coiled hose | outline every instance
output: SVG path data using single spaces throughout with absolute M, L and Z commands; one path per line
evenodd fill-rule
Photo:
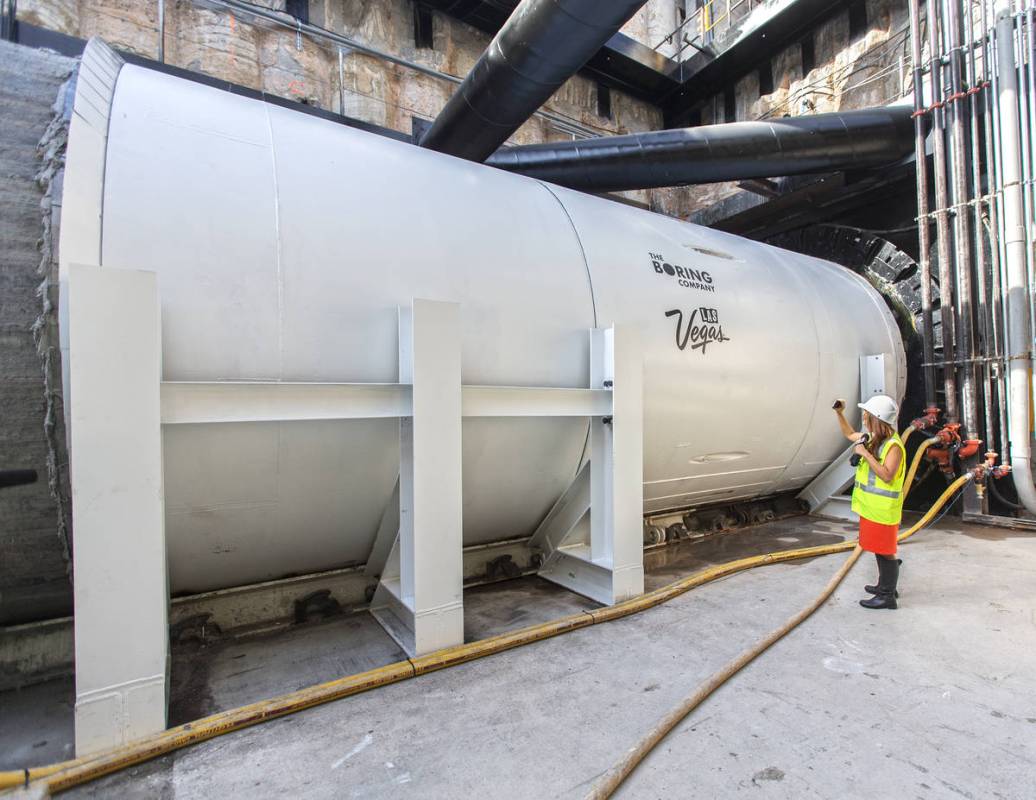
M 608 607 L 583 612 L 471 643 L 448 648 L 423 656 L 399 662 L 202 718 L 104 752 L 50 765 L 0 773 L 0 791 L 30 784 L 40 785 L 50 793 L 57 793 L 200 742 L 315 706 L 491 655 L 578 629 L 618 619 L 655 607 L 706 583 L 756 567 L 853 550 L 857 543 L 848 541 L 836 544 L 786 550 L 739 559 L 709 568 L 627 601 Z M 929 521 L 950 495 L 972 478 L 969 473 L 955 481 L 923 518 L 899 538 L 905 540 Z

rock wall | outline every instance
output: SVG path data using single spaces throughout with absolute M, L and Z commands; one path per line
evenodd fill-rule
M 66 538 L 67 468 L 62 421 L 57 336 L 52 302 L 56 288 L 50 281 L 57 260 L 51 248 L 51 186 L 59 178 L 63 136 L 60 124 L 52 128 L 54 102 L 75 63 L 70 59 L 0 41 L 0 209 L 0 364 L 0 407 L 3 411 L 0 429 L 0 469 L 35 469 L 40 477 L 38 483 L 0 490 L 0 626 L 71 614 L 72 605 L 69 555 Z M 41 138 L 48 142 L 42 152 L 36 153 Z
M 490 36 L 437 12 L 433 16 L 433 48 L 418 48 L 414 40 L 414 13 L 412 0 L 310 0 L 309 23 L 442 74 L 432 75 L 343 47 L 340 63 L 337 43 L 296 33 L 290 16 L 283 14 L 283 26 L 194 0 L 166 0 L 164 50 L 167 63 L 310 104 L 409 134 L 415 118 L 433 120 L 456 88 L 456 79 L 466 75 L 489 43 Z M 18 0 L 18 19 L 76 37 L 101 36 L 116 48 L 151 58 L 158 56 L 159 36 L 156 0 Z M 558 123 L 538 114 L 528 121 L 511 139 L 516 145 L 561 140 L 577 136 L 617 134 L 657 129 L 663 124 L 660 109 L 615 90 L 611 92 L 611 117 L 598 115 L 596 82 L 577 75 L 564 84 L 543 108 L 562 121 Z M 680 0 L 651 0 L 628 25 L 628 34 L 653 47 L 675 27 Z M 660 209 L 683 207 L 681 188 L 627 193 L 627 198 Z M 271 0 L 261 5 L 283 13 L 284 0 Z
M 807 115 L 884 105 L 911 91 L 909 33 L 907 4 L 901 0 L 867 0 L 867 30 L 855 38 L 850 37 L 849 13 L 845 10 L 818 27 L 812 34 L 815 66 L 804 72 L 802 42 L 791 44 L 771 60 L 773 91 L 764 95 L 760 93 L 759 72 L 754 71 L 740 78 L 735 85 L 736 121 Z M 734 182 L 689 188 L 682 198 L 688 211 L 701 210 L 741 191 Z M 725 123 L 724 95 L 717 95 L 706 102 L 702 110 L 702 124 Z
M 433 14 L 433 47 L 417 47 L 414 40 L 414 7 L 411 0 L 309 0 L 310 23 L 442 74 L 430 75 L 346 48 L 340 62 L 337 44 L 295 33 L 290 15 L 283 13 L 284 26 L 260 21 L 203 0 L 166 0 L 165 59 L 170 63 L 410 134 L 414 118 L 433 119 L 457 86 L 453 78 L 465 76 L 489 42 L 488 35 L 438 12 Z M 793 43 L 772 60 L 773 91 L 762 96 L 757 70 L 741 77 L 735 84 L 736 120 L 816 113 L 881 104 L 899 95 L 908 78 L 907 10 L 904 0 L 867 0 L 867 32 L 850 39 L 848 10 L 821 25 L 812 35 L 815 67 L 803 70 L 801 43 Z M 18 19 L 81 38 L 99 34 L 117 48 L 154 58 L 158 52 L 157 0 L 18 0 Z M 596 82 L 575 75 L 543 107 L 562 122 L 535 115 L 512 137 L 512 143 L 523 144 L 659 129 L 663 123 L 659 108 L 612 90 L 610 119 L 598 115 Z M 625 34 L 672 57 L 682 36 L 665 39 L 690 15 L 680 34 L 700 38 L 701 26 L 696 3 L 679 0 L 651 0 L 622 28 Z M 741 190 L 731 183 L 708 186 L 628 192 L 625 197 L 662 213 L 683 217 Z M 711 10 L 715 41 L 767 3 L 745 0 L 727 11 L 726 0 L 714 0 Z M 708 100 L 701 111 L 703 125 L 726 121 L 722 94 Z M 254 4 L 284 13 L 285 0 L 260 0 Z

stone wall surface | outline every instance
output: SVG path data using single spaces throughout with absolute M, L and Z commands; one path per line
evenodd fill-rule
M 167 63 L 326 109 L 409 134 L 413 129 L 413 118 L 433 120 L 487 46 L 490 36 L 437 12 L 433 17 L 433 48 L 417 48 L 415 41 L 412 0 L 310 0 L 310 21 L 313 25 L 443 74 L 437 77 L 344 47 L 339 70 L 339 47 L 330 40 L 297 35 L 287 14 L 280 25 L 197 0 L 166 0 L 164 45 Z M 102 36 L 114 47 L 153 59 L 158 56 L 159 36 L 156 0 L 19 0 L 18 19 L 76 37 Z M 616 90 L 611 92 L 611 118 L 598 115 L 596 82 L 578 75 L 565 83 L 542 108 L 557 120 L 535 115 L 516 132 L 510 144 L 529 144 L 596 135 L 619 134 L 657 129 L 663 124 L 660 109 Z M 628 25 L 630 35 L 652 47 L 676 26 L 678 0 L 651 0 Z M 674 188 L 628 193 L 627 198 L 660 209 L 682 208 L 685 190 Z M 272 0 L 262 4 L 276 11 L 284 10 L 284 0 Z
M 72 60 L 0 41 L 0 182 L 0 383 L 0 469 L 36 469 L 40 480 L 34 484 L 0 489 L 0 626 L 70 614 L 72 603 L 63 509 L 58 497 L 67 481 L 67 458 L 53 446 L 64 441 L 59 392 L 48 393 L 46 377 L 57 350 L 52 314 L 45 312 L 52 298 L 49 276 L 52 264 L 49 231 L 51 207 L 44 187 L 56 176 L 52 170 L 43 175 L 36 148 L 52 122 L 54 101 L 73 68 Z
M 896 0 L 867 0 L 868 30 L 853 41 L 850 36 L 848 11 L 844 11 L 821 25 L 813 33 L 815 66 L 804 75 L 801 43 L 792 43 L 771 60 L 774 92 L 761 96 L 758 70 L 750 72 L 737 81 L 735 88 L 736 121 L 807 115 L 878 106 L 894 101 L 910 91 L 910 59 L 907 5 Z M 703 209 L 741 191 L 734 182 L 689 188 L 682 196 L 685 210 L 692 212 Z M 724 123 L 724 96 L 718 95 L 706 102 L 702 110 L 702 124 Z
M 456 88 L 456 80 L 467 74 L 489 42 L 488 35 L 437 12 L 433 17 L 433 48 L 416 47 L 412 0 L 310 0 L 310 23 L 443 74 L 441 78 L 354 51 L 344 51 L 340 70 L 337 44 L 296 34 L 286 13 L 283 26 L 260 21 L 201 0 L 166 0 L 165 54 L 170 63 L 410 134 L 414 118 L 433 119 Z M 907 71 L 906 6 L 901 0 L 867 0 L 868 32 L 850 42 L 848 11 L 829 19 L 813 33 L 816 66 L 804 75 L 800 43 L 792 43 L 771 61 L 774 91 L 760 96 L 759 72 L 753 69 L 735 81 L 736 120 L 816 113 L 885 103 L 899 94 Z M 157 0 L 18 0 L 19 19 L 79 37 L 100 35 L 117 47 L 152 58 L 158 53 Z M 660 109 L 615 90 L 611 92 L 611 118 L 598 116 L 596 82 L 575 75 L 543 107 L 556 120 L 533 116 L 512 138 L 514 145 L 659 129 L 663 123 Z M 623 28 L 624 34 L 672 56 L 679 37 L 667 44 L 664 39 L 681 23 L 684 0 L 649 0 Z M 718 186 L 651 190 L 629 193 L 625 196 L 663 213 L 685 216 L 727 194 L 739 191 L 732 183 Z M 731 2 L 715 0 L 710 8 L 718 36 L 767 4 L 755 0 Z M 701 110 L 702 124 L 726 122 L 723 95 L 708 99 Z M 685 3 L 691 17 L 682 32 L 691 37 L 699 35 L 701 23 L 693 4 Z M 283 12 L 286 0 L 264 0 L 259 5 Z

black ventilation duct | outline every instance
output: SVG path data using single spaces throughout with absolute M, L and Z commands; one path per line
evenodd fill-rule
M 564 82 L 578 71 L 643 5 L 644 0 L 524 0 L 508 19 L 422 139 L 421 146 L 474 161 L 483 161 L 501 146 Z
M 753 122 L 740 122 L 502 149 L 486 161 L 489 165 L 574 189 L 597 193 L 878 167 L 898 161 L 914 152 L 914 131 L 911 107 L 901 106 Z

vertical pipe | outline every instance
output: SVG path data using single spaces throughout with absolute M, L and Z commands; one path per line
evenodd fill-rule
M 947 36 L 949 51 L 950 97 L 951 193 L 954 212 L 952 219 L 956 258 L 954 266 L 958 311 L 957 326 L 960 344 L 962 409 L 964 426 L 971 438 L 977 436 L 979 429 L 975 368 L 974 322 L 972 280 L 971 235 L 967 205 L 969 200 L 966 150 L 967 138 L 966 126 L 967 96 L 963 83 L 964 66 L 962 54 L 963 41 L 960 0 L 948 0 Z
M 993 164 L 994 176 L 993 206 L 998 222 L 997 232 L 998 254 L 1000 269 L 997 279 L 999 286 L 997 297 L 999 301 L 999 315 L 1003 324 L 1001 329 L 1003 334 L 1001 341 L 1004 353 L 1006 354 L 1006 294 L 1003 287 L 1006 283 L 1006 254 L 1002 223 L 1004 218 L 1003 203 L 1002 148 L 1000 142 L 1002 124 L 998 99 L 1000 95 L 1000 82 L 998 65 L 1000 44 L 997 40 L 996 29 L 997 25 L 995 4 L 998 0 L 986 0 L 992 13 L 988 33 L 990 41 L 990 69 L 992 89 L 991 107 L 994 160 Z
M 1003 360 L 1003 310 L 1001 272 L 1001 250 L 1002 244 L 999 234 L 999 194 L 997 190 L 999 171 L 996 155 L 998 126 L 994 117 L 994 99 L 996 95 L 997 79 L 994 64 L 993 31 L 990 25 L 991 18 L 988 12 L 988 0 L 981 0 L 982 61 L 985 87 L 982 93 L 983 105 L 983 129 L 985 134 L 987 231 L 990 245 L 990 261 L 991 295 L 990 299 L 991 345 L 987 354 L 993 356 L 992 369 L 996 387 L 998 428 L 999 437 L 997 448 L 1006 460 L 1007 454 L 1007 434 L 1006 381 Z
M 917 178 L 917 209 L 921 287 L 922 331 L 925 393 L 926 406 L 936 405 L 935 394 L 936 378 L 934 362 L 934 337 L 931 280 L 931 237 L 928 201 L 928 180 L 927 169 L 925 111 L 923 83 L 922 43 L 920 25 L 920 0 L 909 0 L 909 20 L 911 34 L 915 140 L 915 163 Z
M 994 419 L 992 399 L 993 393 L 990 368 L 991 338 L 990 308 L 988 302 L 986 262 L 982 218 L 982 202 L 983 192 L 979 121 L 981 111 L 983 79 L 979 72 L 977 60 L 977 42 L 971 0 L 965 0 L 965 35 L 963 40 L 966 44 L 968 56 L 965 64 L 967 72 L 965 84 L 968 85 L 970 125 L 970 161 L 972 169 L 972 232 L 974 239 L 975 270 L 978 328 L 975 352 L 983 357 L 982 364 L 977 370 L 982 378 L 976 385 L 982 402 L 983 437 L 988 451 L 994 447 L 993 423 Z
M 1019 140 L 1020 124 L 1018 98 L 1019 86 L 1014 62 L 1013 20 L 1009 10 L 1001 10 L 997 18 L 998 70 L 1000 74 L 1000 90 L 998 104 L 1001 121 L 1001 159 L 1007 287 L 1008 317 L 1008 354 L 1010 374 L 1010 394 L 1009 415 L 1010 451 L 1013 481 L 1021 501 L 1030 513 L 1036 513 L 1036 489 L 1032 481 L 1030 431 L 1030 387 L 1032 359 L 1031 346 L 1032 337 L 1021 180 L 1021 149 Z
M 16 0 L 0 0 L 0 39 L 7 41 L 14 41 L 14 26 L 16 14 Z
M 157 10 L 158 20 L 158 45 L 157 60 L 161 63 L 165 63 L 164 47 L 165 41 L 165 0 L 158 0 L 158 6 Z
M 1027 63 L 1028 91 L 1024 92 L 1028 108 L 1027 135 L 1023 141 L 1028 154 L 1029 170 L 1024 173 L 1029 200 L 1029 214 L 1026 218 L 1027 233 L 1029 238 L 1027 251 L 1029 265 L 1030 314 L 1036 319 L 1036 289 L 1034 263 L 1036 256 L 1036 232 L 1033 227 L 1036 214 L 1036 185 L 1033 174 L 1036 170 L 1036 154 L 1033 150 L 1033 136 L 1036 136 L 1036 71 L 1033 66 L 1036 61 L 1036 38 L 1033 34 L 1034 30 L 1034 10 L 1030 0 L 1026 13 L 1027 43 Z
M 1016 24 L 1014 29 L 1017 51 L 1017 55 L 1015 60 L 1018 92 L 1017 100 L 1020 106 L 1019 119 L 1019 134 L 1018 139 L 1021 155 L 1023 216 L 1027 240 L 1026 253 L 1027 264 L 1030 259 L 1028 240 L 1029 234 L 1028 225 L 1033 213 L 1027 178 L 1033 174 L 1028 143 L 1029 98 L 1025 89 L 1027 82 L 1025 66 L 1025 34 L 1023 22 L 1024 14 L 1023 8 L 1025 0 L 1019 3 L 1019 12 L 1015 15 Z M 1031 292 L 1031 276 L 1028 284 Z M 1032 312 L 1030 295 L 1030 317 Z
M 992 117 L 994 190 L 992 200 L 992 208 L 996 218 L 997 253 L 999 269 L 994 276 L 994 287 L 997 303 L 996 309 L 1000 323 L 1000 369 L 1001 375 L 1000 386 L 1003 417 L 1001 423 L 1002 451 L 1005 464 L 1009 461 L 1009 432 L 1008 428 L 1009 382 L 1009 366 L 1007 360 L 1007 349 L 1006 246 L 1004 232 L 1004 212 L 1001 132 L 1002 126 L 999 101 L 1000 94 L 999 59 L 1000 44 L 997 39 L 997 3 L 1004 0 L 984 0 L 990 12 L 988 28 L 991 86 L 990 108 Z
M 930 78 L 932 89 L 933 124 L 932 129 L 936 227 L 939 268 L 940 310 L 943 349 L 945 408 L 947 419 L 958 422 L 959 416 L 955 362 L 955 337 L 953 283 L 950 247 L 950 228 L 948 220 L 948 200 L 946 166 L 945 121 L 941 76 L 942 65 L 939 26 L 938 0 L 927 0 L 928 32 L 930 51 Z
M 1030 308 L 1029 307 L 1030 321 L 1033 317 L 1032 278 L 1032 239 L 1030 227 L 1034 212 L 1032 200 L 1030 177 L 1033 173 L 1031 156 L 1029 123 L 1030 115 L 1030 98 L 1026 90 L 1027 83 L 1026 56 L 1026 36 L 1025 25 L 1027 0 L 1018 0 L 1017 10 L 1014 14 L 1015 64 L 1017 76 L 1019 115 L 1018 141 L 1021 158 L 1021 184 L 1023 227 L 1026 239 L 1025 252 Z
M 339 94 L 339 99 L 340 103 L 339 114 L 345 116 L 345 99 L 344 76 L 344 58 L 342 48 L 339 46 L 337 50 Z

